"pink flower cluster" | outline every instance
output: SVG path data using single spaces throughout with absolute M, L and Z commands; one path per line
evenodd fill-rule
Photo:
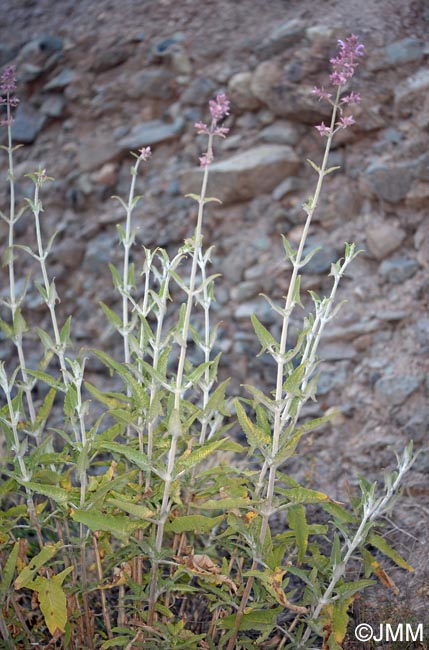
M 229 115 L 230 103 L 224 92 L 217 95 L 216 100 L 210 100 L 209 105 L 210 112 L 212 119 L 210 126 L 202 122 L 196 122 L 194 126 L 197 130 L 198 134 L 216 135 L 225 138 L 229 131 L 228 127 L 218 126 L 219 122 Z M 206 168 L 213 160 L 213 153 L 210 144 L 208 151 L 199 158 L 201 167 Z
M 12 95 L 16 89 L 15 65 L 10 65 L 5 68 L 0 78 L 0 105 L 4 105 L 8 107 L 15 107 L 19 104 L 19 99 Z M 11 117 L 9 120 L 0 120 L 0 125 L 10 125 L 13 121 Z
M 340 51 L 338 55 L 330 60 L 333 70 L 330 76 L 331 83 L 341 89 L 354 74 L 356 67 L 359 65 L 358 58 L 364 55 L 364 45 L 359 43 L 358 37 L 352 34 L 345 41 L 338 40 Z M 342 112 L 342 107 L 360 103 L 362 97 L 357 93 L 352 91 L 340 99 L 339 111 Z M 332 94 L 328 92 L 322 87 L 314 87 L 312 93 L 321 101 L 327 101 L 333 106 Z M 355 123 L 353 116 L 341 116 L 339 120 L 335 125 L 337 130 L 347 128 Z M 320 125 L 314 126 L 322 137 L 331 135 L 331 128 L 326 126 L 323 121 Z

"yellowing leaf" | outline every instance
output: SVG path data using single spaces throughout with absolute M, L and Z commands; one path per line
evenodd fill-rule
M 64 632 L 67 618 L 66 596 L 60 584 L 55 578 L 51 579 L 38 576 L 34 583 L 34 588 L 38 593 L 40 608 L 45 619 L 46 625 L 53 636 L 57 631 Z
M 405 561 L 398 552 L 391 547 L 385 540 L 384 538 L 372 532 L 368 537 L 368 542 L 388 557 L 399 566 L 409 571 L 409 572 L 413 572 L 414 568 Z
M 58 542 L 53 545 L 45 545 L 43 549 L 39 552 L 21 572 L 14 583 L 16 589 L 20 589 L 27 586 L 31 583 L 36 572 L 55 555 L 61 546 L 61 542 Z

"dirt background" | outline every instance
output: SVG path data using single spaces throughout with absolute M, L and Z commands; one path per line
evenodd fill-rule
M 263 143 L 290 147 L 300 162 L 287 187 L 254 185 L 248 197 L 239 194 L 242 170 L 236 169 L 235 188 L 223 207 L 211 210 L 207 226 L 208 241 L 215 244 L 214 271 L 222 270 L 216 316 L 222 321 L 220 347 L 225 352 L 221 373 L 234 373 L 233 393 L 242 382 L 273 386 L 272 366 L 265 360 L 253 360 L 258 348 L 247 317 L 253 311 L 276 331 L 277 323 L 258 297 L 260 290 L 280 299 L 287 288 L 288 272 L 281 264 L 280 231 L 295 241 L 304 216 L 300 207 L 311 189 L 312 178 L 305 157 L 320 158 L 321 140 L 312 127 L 324 117 L 322 106 L 309 104 L 307 89 L 327 82 L 329 56 L 334 56 L 336 39 L 353 32 L 365 43 L 366 53 L 353 84 L 364 98 L 356 116 L 357 127 L 340 135 L 331 159 L 343 169 L 328 181 L 311 234 L 311 244 L 321 244 L 326 252 L 306 274 L 303 288 L 328 292 L 327 271 L 346 241 L 355 241 L 364 249 L 342 287 L 340 297 L 349 300 L 325 340 L 319 401 L 307 412 L 316 416 L 333 407 L 341 412 L 335 424 L 304 441 L 300 455 L 289 471 L 340 500 L 347 489 L 355 490 L 360 473 L 382 483 L 383 470 L 394 466 L 394 457 L 412 437 L 421 453 L 408 477 L 403 498 L 385 525 L 384 534 L 416 569 L 412 575 L 384 564 L 400 589 L 399 595 L 377 589 L 368 592 L 356 616 L 365 621 L 386 609 L 397 618 L 412 616 L 417 623 L 427 619 L 429 599 L 428 535 L 429 527 L 428 449 L 429 323 L 428 313 L 429 104 L 428 100 L 429 6 L 426 0 L 234 1 L 159 0 L 153 1 L 1 0 L 0 61 L 17 63 L 21 104 L 20 136 L 26 147 L 16 152 L 18 201 L 32 190 L 24 174 L 42 165 L 56 180 L 44 199 L 45 233 L 60 230 L 51 258 L 64 314 L 73 313 L 75 335 L 82 346 L 95 341 L 120 355 L 120 344 L 95 306 L 99 299 L 115 305 L 105 261 L 117 261 L 115 224 L 122 218 L 111 194 L 126 195 L 129 179 L 128 144 L 139 128 L 152 120 L 152 131 L 166 124 L 170 132 L 153 143 L 153 157 L 138 186 L 145 199 L 137 245 L 162 245 L 171 251 L 192 233 L 193 210 L 183 198 L 205 143 L 194 135 L 193 122 L 207 118 L 207 100 L 222 89 L 232 97 L 231 135 L 215 152 L 219 161 Z M 18 224 L 19 242 L 31 241 L 31 219 L 25 215 Z M 28 296 L 39 324 L 48 322 L 35 293 Z M 91 378 L 102 378 L 102 369 L 94 361 L 87 366 Z M 13 351 L 4 340 L 0 357 L 7 361 Z M 7 192 L 0 189 L 1 206 L 7 205 Z M 28 260 L 20 260 L 22 272 L 32 268 Z M 6 160 L 0 160 L 0 173 L 6 178 Z M 256 174 L 265 173 L 255 158 Z

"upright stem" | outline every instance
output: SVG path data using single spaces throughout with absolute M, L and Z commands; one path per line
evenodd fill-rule
M 158 557 L 161 552 L 165 526 L 170 508 L 170 492 L 172 483 L 174 479 L 174 470 L 176 457 L 177 441 L 180 435 L 180 428 L 181 404 L 183 389 L 183 378 L 187 347 L 187 340 L 189 332 L 190 319 L 194 297 L 198 262 L 201 246 L 202 224 L 208 177 L 208 166 L 205 166 L 198 209 L 197 224 L 195 230 L 192 263 L 182 332 L 181 336 L 180 351 L 174 393 L 174 402 L 173 411 L 170 417 L 171 427 L 171 441 L 164 481 L 164 489 L 155 539 L 155 559 L 153 565 L 149 599 L 149 606 L 148 625 L 153 624 L 154 610 L 157 598 L 157 587 L 159 562 Z M 213 135 L 209 134 L 208 150 L 211 150 Z
M 12 134 L 11 124 L 12 118 L 8 94 L 7 103 L 8 163 L 9 167 L 8 171 L 10 194 L 9 228 L 8 241 L 8 259 L 10 302 L 10 307 L 12 319 L 12 326 L 14 330 L 14 342 L 17 349 L 20 366 L 20 370 L 23 381 L 25 394 L 31 422 L 34 423 L 36 419 L 35 409 L 28 376 L 26 370 L 26 366 L 24 352 L 22 344 L 22 336 L 21 332 L 15 333 L 15 317 L 18 307 L 16 299 L 15 274 L 14 265 L 14 227 L 17 220 L 15 212 L 14 162 L 13 159 Z
M 261 548 L 264 544 L 273 507 L 273 500 L 277 468 L 274 460 L 279 450 L 281 434 L 283 429 L 282 420 L 282 405 L 286 347 L 291 313 L 293 309 L 298 275 L 301 265 L 304 248 L 313 216 L 317 206 L 327 165 L 329 153 L 334 133 L 335 123 L 342 88 L 338 86 L 336 99 L 333 106 L 329 134 L 327 138 L 323 159 L 319 172 L 315 192 L 307 209 L 307 216 L 297 253 L 293 263 L 293 268 L 285 303 L 283 321 L 278 355 L 275 400 L 276 405 L 274 411 L 273 434 L 271 452 L 271 463 L 269 469 L 267 489 L 264 505 L 262 509 L 262 521 L 259 541 Z M 233 633 L 228 643 L 227 650 L 234 650 L 239 627 L 248 601 L 253 583 L 253 578 L 251 575 L 247 581 L 235 619 Z M 251 570 L 255 569 L 260 560 L 256 552 Z M 260 472 L 266 474 L 267 468 L 265 462 Z M 260 478 L 257 485 L 262 485 L 264 481 Z

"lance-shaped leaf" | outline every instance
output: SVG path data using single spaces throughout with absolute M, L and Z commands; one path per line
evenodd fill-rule
M 258 319 L 255 314 L 251 314 L 250 318 L 254 329 L 259 341 L 261 345 L 261 350 L 258 356 L 259 356 L 268 349 L 277 350 L 279 346 L 275 339 L 267 329 Z
M 122 328 L 123 325 L 122 318 L 117 314 L 109 307 L 104 303 L 100 300 L 99 304 L 108 320 L 111 325 L 116 329 Z
M 283 389 L 286 393 L 297 397 L 301 397 L 301 391 L 300 387 L 305 374 L 306 368 L 306 364 L 301 364 L 296 368 L 292 372 L 287 378 L 283 385 Z
M 130 535 L 135 530 L 140 527 L 140 522 L 132 519 L 124 515 L 110 515 L 98 512 L 94 509 L 88 510 L 77 509 L 72 511 L 71 515 L 72 519 L 87 526 L 90 530 L 97 531 L 106 531 L 112 533 L 115 537 L 124 541 L 128 539 Z
M 187 515 L 176 518 L 166 524 L 165 530 L 180 534 L 184 532 L 194 532 L 198 534 L 209 533 L 224 520 L 224 514 L 214 517 L 209 517 L 201 515 Z
M 20 573 L 14 584 L 16 589 L 20 589 L 28 586 L 32 582 L 33 578 L 38 570 L 53 558 L 58 551 L 62 547 L 62 542 L 58 542 L 54 544 L 46 544 L 43 548 L 30 562 Z
M 283 491 L 282 494 L 287 498 L 290 503 L 298 504 L 311 503 L 322 503 L 332 501 L 327 495 L 321 492 L 313 490 L 306 488 L 301 487 L 297 488 L 291 488 Z
M 292 506 L 288 511 L 288 523 L 295 535 L 295 539 L 298 550 L 298 565 L 303 562 L 307 549 L 308 545 L 309 527 L 306 519 L 305 508 L 301 505 Z
M 189 453 L 185 452 L 177 461 L 176 468 L 177 473 L 181 473 L 182 471 L 190 469 L 211 455 L 222 446 L 224 440 L 219 440 L 207 443 L 199 448 Z
M 252 422 L 237 399 L 235 402 L 236 411 L 239 422 L 246 436 L 251 452 L 258 448 L 263 452 L 271 442 L 271 437 L 266 434 L 266 432 L 261 429 Z
M 143 453 L 138 450 L 131 447 L 127 445 L 116 443 L 106 443 L 104 442 L 99 445 L 99 449 L 105 449 L 105 450 L 120 454 L 136 465 L 140 469 L 147 471 L 153 469 L 147 460 L 147 456 Z
M 22 482 L 22 484 L 29 488 L 29 489 L 37 494 L 41 494 L 48 497 L 61 504 L 65 505 L 69 501 L 71 501 L 71 493 L 68 491 L 62 488 L 47 484 L 42 484 L 35 482 L 30 481 L 28 482 Z M 21 482 L 18 478 L 17 480 Z
M 270 631 L 276 624 L 276 618 L 284 608 L 280 606 L 274 609 L 256 610 L 256 609 L 245 612 L 240 620 L 239 631 L 255 630 L 260 631 Z M 220 626 L 224 628 L 231 629 L 235 626 L 236 614 L 232 614 L 221 619 Z
M 10 553 L 2 570 L 2 578 L 0 584 L 0 605 L 2 605 L 6 597 L 8 591 L 11 585 L 17 562 L 19 550 L 19 542 L 15 542 Z
M 409 564 L 405 560 L 399 553 L 388 544 L 384 538 L 374 533 L 370 533 L 367 539 L 368 543 L 376 548 L 382 553 L 393 561 L 394 563 L 410 572 L 414 572 L 414 568 Z

